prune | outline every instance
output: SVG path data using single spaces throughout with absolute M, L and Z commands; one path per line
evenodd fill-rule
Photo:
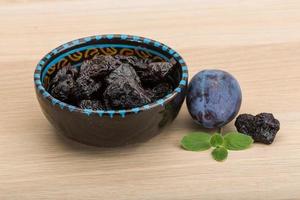
M 73 92 L 74 92 L 75 84 L 74 78 L 77 76 L 78 72 L 75 68 L 73 68 L 69 65 L 60 69 L 56 74 L 53 79 L 51 79 L 49 86 L 49 91 L 52 95 L 54 97 L 61 100 L 62 101 L 67 101 L 72 98 Z
M 271 144 L 274 140 L 276 135 L 280 128 L 280 122 L 276 119 L 274 118 L 273 114 L 269 113 L 262 113 L 255 116 L 248 114 L 242 114 L 238 116 L 236 120 L 235 125 L 238 131 L 238 132 L 246 134 L 251 136 L 255 142 L 258 142 L 266 144 Z
M 140 59 L 136 58 L 138 57 L 132 56 L 116 55 L 115 58 L 116 59 L 121 62 L 124 63 L 129 64 L 133 66 L 137 64 L 138 63 L 140 63 Z
M 255 116 L 248 114 L 240 114 L 237 118 L 235 122 L 235 125 L 238 131 L 238 132 L 243 133 L 254 133 L 256 128 L 255 125 Z
M 133 68 L 127 64 L 123 64 L 118 68 L 108 77 L 107 81 L 110 83 L 106 89 L 104 93 L 104 98 L 109 100 L 110 106 L 116 109 L 127 108 L 138 107 L 151 102 L 150 98 L 146 94 L 146 93 L 137 80 L 139 80 Z
M 205 70 L 196 74 L 192 79 L 189 85 L 187 99 L 187 106 L 190 114 L 194 120 L 204 128 L 219 128 L 230 122 L 237 114 L 240 108 L 242 96 L 241 90 L 238 82 L 233 76 L 228 73 L 224 71 L 218 70 Z
M 144 59 L 138 59 L 137 57 L 133 56 L 127 56 L 117 55 L 116 54 L 115 59 L 119 60 L 120 62 L 130 64 L 135 70 L 140 78 L 144 81 L 153 82 L 157 82 L 162 80 L 171 70 L 173 66 L 171 63 L 167 62 L 155 62 L 151 59 L 146 58 Z
M 79 71 L 69 65 L 58 71 L 54 78 L 50 82 L 49 90 L 52 95 L 57 98 L 68 103 L 78 106 L 83 109 L 101 109 L 105 110 L 118 109 L 125 109 L 142 106 L 165 96 L 173 90 L 172 85 L 173 83 L 167 75 L 172 68 L 172 64 L 165 62 L 155 62 L 150 59 L 140 59 L 134 56 L 129 56 L 117 55 L 113 56 L 99 55 L 95 55 L 92 59 L 84 61 L 80 67 Z
M 78 74 L 78 70 L 77 69 L 72 67 L 71 65 L 68 65 L 58 70 L 54 77 L 51 80 L 49 86 L 50 89 L 56 85 L 61 81 L 72 78 L 72 79 L 76 78 Z
M 166 75 L 170 72 L 173 66 L 171 63 L 165 62 L 152 62 L 148 63 L 149 61 L 148 59 L 148 62 L 140 62 L 135 64 L 134 66 L 136 71 L 138 75 L 143 81 L 148 82 L 158 82 L 164 79 Z
M 157 85 L 151 89 L 147 89 L 146 92 L 148 96 L 149 96 L 152 101 L 154 101 L 162 98 L 173 91 L 173 89 L 171 85 L 172 84 L 166 83 L 161 83 Z
M 141 83 L 140 79 L 137 75 L 137 74 L 133 68 L 128 64 L 121 64 L 120 66 L 110 73 L 108 77 L 106 78 L 106 82 L 109 84 L 111 84 L 120 79 L 128 79 L 125 81 L 129 82 L 132 82 L 132 84 L 139 84 Z
M 83 100 L 79 103 L 79 107 L 83 109 L 101 110 L 103 110 L 104 106 L 102 105 L 101 101 L 97 100 Z
M 138 86 L 133 87 L 127 82 L 118 81 L 118 82 L 112 84 L 108 86 L 106 90 L 105 89 L 104 98 L 108 98 L 110 102 L 110 106 L 116 109 L 138 107 L 146 104 L 151 102 L 150 98 L 146 95 L 142 88 Z
M 78 99 L 90 99 L 92 96 L 94 94 L 99 90 L 101 86 L 101 82 L 97 82 L 88 76 L 86 75 L 81 75 L 81 76 L 77 78 L 76 82 L 76 86 L 75 95 L 77 98 Z
M 80 75 L 83 75 L 88 76 L 93 78 L 97 77 L 99 78 L 103 77 L 107 75 L 112 71 L 118 67 L 121 63 L 121 62 L 115 59 L 111 56 L 100 55 L 96 55 L 90 60 L 84 61 L 80 69 Z

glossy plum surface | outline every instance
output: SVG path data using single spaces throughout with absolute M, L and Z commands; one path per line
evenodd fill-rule
M 188 90 L 187 101 L 187 106 L 190 114 L 194 120 L 204 128 L 219 128 L 230 122 L 238 113 L 241 105 L 242 97 L 241 89 L 237 80 L 230 74 L 224 71 L 220 70 L 203 70 L 195 75 L 190 82 Z

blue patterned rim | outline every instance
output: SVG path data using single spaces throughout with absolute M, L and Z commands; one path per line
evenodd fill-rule
M 112 119 L 114 115 L 119 114 L 123 118 L 130 113 L 137 113 L 146 110 L 150 109 L 157 106 L 164 106 L 165 102 L 173 98 L 178 93 L 182 92 L 187 83 L 188 75 L 188 71 L 185 62 L 179 54 L 168 46 L 161 43 L 157 41 L 142 37 L 138 36 L 134 36 L 122 34 L 123 35 L 115 34 L 109 34 L 105 35 L 100 35 L 92 36 L 74 40 L 70 42 L 64 44 L 56 48 L 50 52 L 40 60 L 36 67 L 34 74 L 34 79 L 35 85 L 37 89 L 42 95 L 46 99 L 50 102 L 55 106 L 59 106 L 60 109 L 67 109 L 71 112 L 80 112 L 88 116 L 92 114 L 96 114 L 101 117 L 108 114 Z M 49 63 L 49 61 L 52 57 L 56 56 L 62 52 L 71 48 L 93 41 L 99 41 L 102 39 L 115 39 L 131 41 L 137 42 L 149 46 L 153 46 L 157 48 L 161 48 L 163 51 L 171 56 L 180 64 L 182 70 L 181 77 L 178 87 L 174 89 L 174 91 L 163 98 L 158 100 L 157 101 L 143 106 L 125 110 L 102 110 L 82 109 L 78 107 L 65 103 L 53 97 L 47 92 L 42 83 L 46 72 L 60 57 L 58 57 Z M 151 49 L 144 48 L 148 51 L 151 51 Z M 108 44 L 109 46 L 113 46 L 113 44 Z M 161 53 L 160 56 L 164 56 Z

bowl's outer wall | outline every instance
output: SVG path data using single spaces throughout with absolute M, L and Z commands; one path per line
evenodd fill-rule
M 67 137 L 85 144 L 104 147 L 122 146 L 128 144 L 146 141 L 156 135 L 176 117 L 181 107 L 186 95 L 188 82 L 188 72 L 186 64 L 179 54 L 169 47 L 157 41 L 137 36 L 112 34 L 100 35 L 77 39 L 62 45 L 53 50 L 43 57 L 38 64 L 34 75 L 37 98 L 43 112 L 52 125 L 61 130 L 60 132 Z M 110 115 L 111 112 L 103 111 L 105 112 L 81 110 L 71 105 L 66 104 L 52 97 L 45 89 L 41 79 L 44 68 L 52 61 L 65 53 L 88 45 L 109 44 L 117 44 L 129 44 L 138 48 L 134 50 L 139 52 L 143 48 L 157 52 L 170 59 L 176 60 L 176 65 L 179 69 L 180 77 L 178 85 L 170 96 L 152 103 L 141 109 L 132 109 L 129 111 L 122 111 L 122 115 L 119 110 Z
M 36 89 L 37 98 L 44 114 L 51 124 L 57 128 L 60 129 L 62 134 L 69 138 L 89 145 L 105 147 L 121 146 L 133 143 L 144 142 L 156 135 L 166 126 L 175 119 L 183 103 L 187 89 L 186 85 L 184 89 L 181 93 L 177 93 L 171 100 L 165 102 L 163 106 L 156 107 L 136 113 L 130 113 L 123 118 L 119 115 L 115 115 L 112 119 L 109 115 L 103 115 L 101 118 L 98 114 L 94 113 L 88 116 L 83 113 L 77 112 L 71 112 L 66 109 L 62 109 L 57 106 L 50 103 L 41 95 L 37 88 Z

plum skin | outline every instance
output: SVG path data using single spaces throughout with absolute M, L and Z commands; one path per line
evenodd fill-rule
M 200 124 L 204 128 L 209 128 L 209 129 L 222 127 L 234 119 L 234 118 L 238 113 L 241 105 L 242 99 L 242 94 L 241 89 L 238 82 L 232 75 L 227 72 L 220 70 L 204 70 L 197 73 L 192 79 L 189 84 L 188 90 L 187 99 L 186 103 L 190 114 L 196 123 Z

